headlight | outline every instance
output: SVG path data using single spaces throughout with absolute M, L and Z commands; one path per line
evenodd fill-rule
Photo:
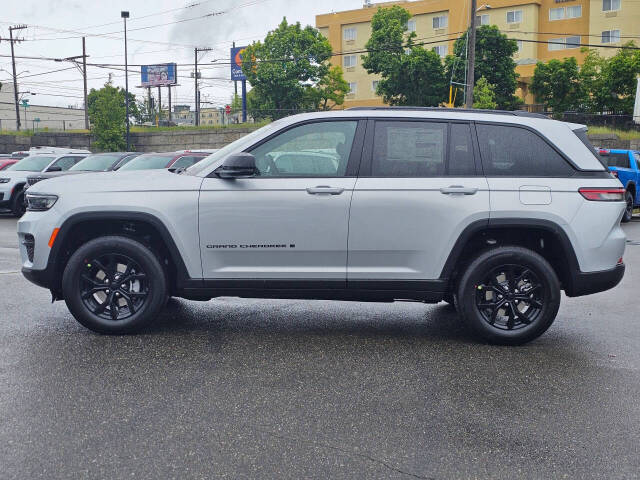
M 58 198 L 56 195 L 38 194 L 34 194 L 26 193 L 27 211 L 45 211 L 50 209 L 56 202 Z
M 9 183 L 11 179 L 9 178 L 0 178 L 0 184 L 7 183 Z

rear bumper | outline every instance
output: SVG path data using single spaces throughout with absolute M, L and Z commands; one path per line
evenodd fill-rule
M 578 272 L 571 277 L 571 285 L 565 286 L 565 293 L 570 297 L 575 297 L 593 294 L 611 289 L 618 285 L 624 276 L 625 268 L 625 264 L 619 264 L 613 269 L 596 272 Z

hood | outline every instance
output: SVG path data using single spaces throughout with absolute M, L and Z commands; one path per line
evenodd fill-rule
M 20 179 L 26 179 L 27 176 L 36 174 L 39 172 L 27 171 L 14 171 L 11 170 L 7 171 L 0 171 L 0 178 L 9 178 L 13 180 Z
M 186 175 L 178 175 L 163 169 L 161 170 L 148 170 L 113 172 L 82 173 L 81 175 L 60 175 L 35 184 L 28 190 L 33 193 L 48 193 L 60 195 L 71 192 L 83 192 L 96 193 L 119 192 L 169 191 L 190 190 L 199 190 L 202 178 Z
M 29 173 L 27 178 L 36 178 L 42 180 L 54 178 L 60 176 L 89 173 L 85 171 L 70 171 L 66 171 L 48 172 L 32 173 L 26 172 L 24 173 Z

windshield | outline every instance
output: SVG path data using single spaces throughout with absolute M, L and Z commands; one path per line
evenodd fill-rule
M 240 151 L 247 147 L 257 138 L 272 130 L 274 131 L 278 129 L 282 122 L 283 121 L 275 121 L 229 144 L 190 167 L 185 172 L 185 174 L 192 175 L 196 175 L 209 167 L 213 164 L 229 155 L 230 153 Z
M 136 157 L 125 165 L 121 167 L 118 171 L 131 170 L 163 169 L 177 155 L 172 153 L 170 154 L 147 154 Z
M 115 154 L 109 155 L 102 154 L 98 155 L 93 155 L 89 156 L 70 168 L 69 171 L 106 171 L 110 170 L 112 165 L 120 159 L 122 155 Z
M 8 168 L 7 170 L 16 171 L 25 171 L 40 172 L 46 168 L 56 157 L 54 156 L 31 156 L 25 158 Z

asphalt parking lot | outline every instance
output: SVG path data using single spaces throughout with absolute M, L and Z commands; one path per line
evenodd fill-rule
M 49 293 L 30 284 L 19 273 L 15 219 L 0 214 L 0 479 L 66 478 L 474 478 L 640 478 L 640 218 L 624 227 L 630 241 L 625 257 L 628 274 L 615 290 L 584 298 L 564 299 L 557 321 L 545 336 L 523 347 L 497 347 L 476 343 L 460 325 L 453 310 L 441 305 L 219 299 L 205 303 L 174 301 L 150 330 L 136 336 L 110 337 L 90 333 L 74 321 L 62 301 L 51 305 Z

